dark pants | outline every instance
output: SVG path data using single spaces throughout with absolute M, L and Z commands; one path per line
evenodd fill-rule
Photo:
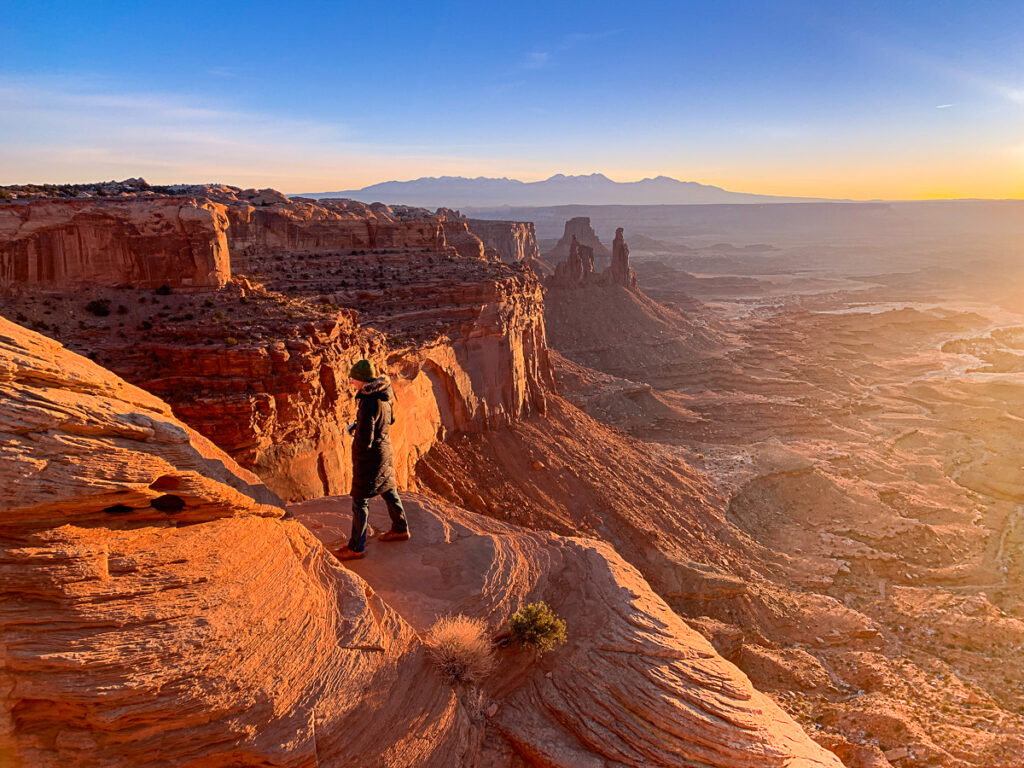
M 369 498 L 352 497 L 352 510 L 353 514 L 351 539 L 348 544 L 349 549 L 360 552 L 365 548 L 368 526 Z M 397 490 L 391 489 L 380 494 L 386 504 L 392 523 L 391 530 L 400 533 L 404 533 L 409 529 L 403 506 Z

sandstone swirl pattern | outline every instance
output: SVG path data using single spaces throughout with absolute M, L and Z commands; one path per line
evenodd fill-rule
M 606 543 L 529 531 L 420 496 L 406 494 L 406 505 L 415 534 L 411 543 L 374 545 L 369 557 L 353 564 L 353 569 L 417 630 L 426 630 L 441 614 L 458 613 L 480 617 L 497 630 L 522 603 L 544 599 L 568 622 L 569 642 L 565 647 L 535 662 L 526 652 L 500 651 L 498 671 L 484 691 L 498 706 L 490 723 L 508 742 L 499 747 L 491 737 L 488 764 L 510 765 L 512 752 L 536 765 L 569 768 L 580 766 L 716 766 L 720 768 L 817 767 L 842 765 L 835 756 L 811 742 L 799 727 L 681 619 L 651 589 L 642 576 Z M 347 526 L 347 498 L 325 498 L 294 505 L 291 511 L 330 546 L 343 540 Z M 386 530 L 388 516 L 376 500 L 370 517 L 377 530 Z
M 356 577 L 341 567 L 298 522 L 280 520 L 283 512 L 267 489 L 220 451 L 171 416 L 168 406 L 45 338 L 0 319 L 0 477 L 3 547 L 0 553 L 0 639 L 5 650 L 0 666 L 0 764 L 25 768 L 41 766 L 450 765 L 469 749 L 468 721 L 451 692 L 433 676 L 412 630 Z M 170 494 L 184 500 L 184 509 L 170 514 L 150 506 L 150 501 Z M 115 516 L 101 510 L 120 504 L 135 510 Z
M 410 505 L 418 537 L 409 546 L 377 551 L 354 573 L 341 567 L 301 522 L 288 518 L 266 486 L 175 418 L 164 403 L 43 337 L 0 319 L 0 648 L 0 764 L 16 766 L 522 766 L 839 766 L 838 761 L 820 748 L 681 621 L 607 545 L 528 532 L 413 496 Z M 518 652 L 505 652 L 485 693 L 498 707 L 489 719 L 477 713 L 431 669 L 417 634 L 436 614 L 463 611 L 499 624 L 520 601 L 540 597 L 550 601 L 570 620 L 571 644 L 537 662 Z M 296 509 L 323 537 L 344 523 L 345 499 L 324 499 Z

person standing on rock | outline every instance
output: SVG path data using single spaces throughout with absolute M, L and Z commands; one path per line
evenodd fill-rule
M 350 378 L 357 404 L 357 419 L 348 429 L 353 438 L 352 452 L 353 468 L 351 491 L 353 516 L 351 537 L 347 545 L 335 554 L 341 561 L 364 558 L 368 528 L 369 498 L 381 495 L 391 518 L 391 530 L 379 536 L 378 541 L 386 542 L 405 541 L 411 538 L 403 506 L 397 490 L 389 431 L 394 421 L 394 393 L 387 375 L 378 375 L 371 361 L 363 359 L 353 365 L 350 371 Z

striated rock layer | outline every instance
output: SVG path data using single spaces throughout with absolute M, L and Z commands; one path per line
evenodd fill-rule
M 361 766 L 404 767 L 575 765 L 685 766 L 821 768 L 840 765 L 655 597 L 639 575 L 605 545 L 521 531 L 410 495 L 408 508 L 417 538 L 365 562 L 356 574 L 341 567 L 302 523 L 284 518 L 275 497 L 255 478 L 174 417 L 161 401 L 40 336 L 0 319 L 0 487 L 4 491 L 0 533 L 0 642 L 0 761 L 16 768 L 59 766 Z M 545 598 L 570 621 L 570 644 L 537 662 L 525 653 L 506 651 L 480 699 L 445 684 L 431 665 L 416 634 L 445 612 L 465 612 L 500 626 L 520 603 Z M 348 521 L 348 503 L 330 498 L 293 510 L 333 544 Z
M 612 254 L 604 244 L 600 241 L 591 225 L 590 217 L 573 217 L 565 222 L 564 233 L 552 250 L 543 255 L 547 260 L 554 263 L 569 257 L 572 241 L 576 240 L 581 245 L 593 250 L 595 257 L 603 263 L 607 263 Z
M 477 219 L 467 219 L 469 231 L 481 239 L 485 247 L 495 249 L 504 263 L 516 263 L 540 257 L 534 224 L 530 222 L 504 221 Z
M 164 403 L 42 337 L 0 320 L 0 486 L 4 495 L 0 504 L 0 647 L 0 764 L 17 768 L 56 766 L 446 766 L 465 763 L 476 750 L 468 717 L 452 692 L 432 672 L 410 627 L 357 577 L 342 568 L 299 523 L 279 519 L 283 511 L 265 486 L 171 415 Z
M 204 199 L 182 198 L 163 198 L 144 201 L 126 200 L 38 200 L 0 205 L 0 293 L 26 289 L 66 290 L 88 285 L 131 285 L 153 289 L 163 285 L 184 289 L 215 289 L 224 286 L 231 274 L 226 233 L 228 224 L 225 206 Z
M 335 200 L 316 205 L 279 199 L 273 191 L 232 191 L 210 186 L 202 191 L 222 201 L 230 223 L 228 241 L 248 273 L 209 298 L 176 292 L 158 296 L 136 289 L 92 289 L 45 296 L 26 293 L 0 303 L 2 310 L 90 355 L 120 375 L 168 401 L 176 414 L 259 476 L 284 499 L 293 500 L 347 492 L 351 469 L 346 427 L 355 416 L 347 374 L 352 362 L 366 356 L 391 374 L 402 408 L 393 432 L 399 481 L 404 485 L 414 479 L 414 465 L 437 440 L 452 432 L 481 430 L 545 410 L 545 397 L 554 387 L 545 338 L 541 286 L 531 270 L 485 261 L 482 242 L 468 232 L 466 222 L 413 210 Z M 146 211 L 174 199 L 146 199 L 122 203 Z M 44 201 L 32 205 L 78 205 L 72 201 Z M 372 243 L 380 248 L 351 248 Z
M 442 222 L 421 209 L 393 209 L 380 205 L 369 206 L 355 201 L 339 200 L 312 201 L 288 199 L 267 203 L 258 199 L 248 200 L 243 197 L 227 207 L 230 222 L 229 239 L 232 256 L 238 269 L 245 270 L 248 266 L 247 258 L 254 254 L 305 252 L 337 252 L 348 249 L 409 248 L 441 249 L 446 245 Z
M 245 273 L 210 298 L 173 291 L 156 296 L 138 286 L 120 289 L 66 285 L 52 296 L 24 290 L 0 303 L 3 312 L 92 356 L 123 377 L 167 400 L 179 415 L 289 500 L 347 492 L 351 468 L 345 429 L 354 414 L 347 382 L 350 365 L 365 356 L 392 373 L 403 416 L 393 430 L 400 483 L 412 478 L 414 463 L 447 433 L 483 429 L 545 410 L 545 395 L 554 387 L 544 331 L 541 285 L 530 270 L 486 261 L 483 244 L 458 214 L 340 200 L 290 200 L 272 190 L 246 190 L 210 185 L 173 191 L 206 196 L 221 217 L 221 235 L 231 250 L 231 268 Z M 182 198 L 142 196 L 118 201 L 116 208 L 125 218 L 148 219 Z M 38 200 L 20 205 L 25 210 L 75 210 L 94 201 Z
M 569 643 L 538 660 L 516 649 L 500 651 L 497 672 L 482 687 L 489 714 L 483 765 L 531 765 L 559 768 L 612 765 L 650 768 L 699 765 L 726 768 L 809 768 L 842 765 L 836 757 L 814 743 L 771 700 L 756 691 L 738 669 L 722 659 L 705 639 L 688 627 L 606 543 L 526 531 L 422 497 L 405 496 L 414 538 L 399 545 L 370 542 L 370 556 L 351 567 L 415 629 L 425 631 L 442 615 L 458 613 L 481 618 L 497 632 L 521 604 L 543 600 L 567 621 Z M 316 499 L 290 508 L 328 546 L 339 546 L 348 535 L 348 499 Z M 371 523 L 386 530 L 387 515 L 375 502 Z
M 637 276 L 630 266 L 629 261 L 629 249 L 624 239 L 623 228 L 619 227 L 616 231 L 612 249 L 611 263 L 607 273 L 609 281 L 633 291 L 638 290 Z

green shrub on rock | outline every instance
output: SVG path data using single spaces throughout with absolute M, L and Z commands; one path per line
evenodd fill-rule
M 541 655 L 566 642 L 567 638 L 565 622 L 555 614 L 545 602 L 526 604 L 509 618 L 509 632 L 511 641 L 521 647 L 534 649 Z

